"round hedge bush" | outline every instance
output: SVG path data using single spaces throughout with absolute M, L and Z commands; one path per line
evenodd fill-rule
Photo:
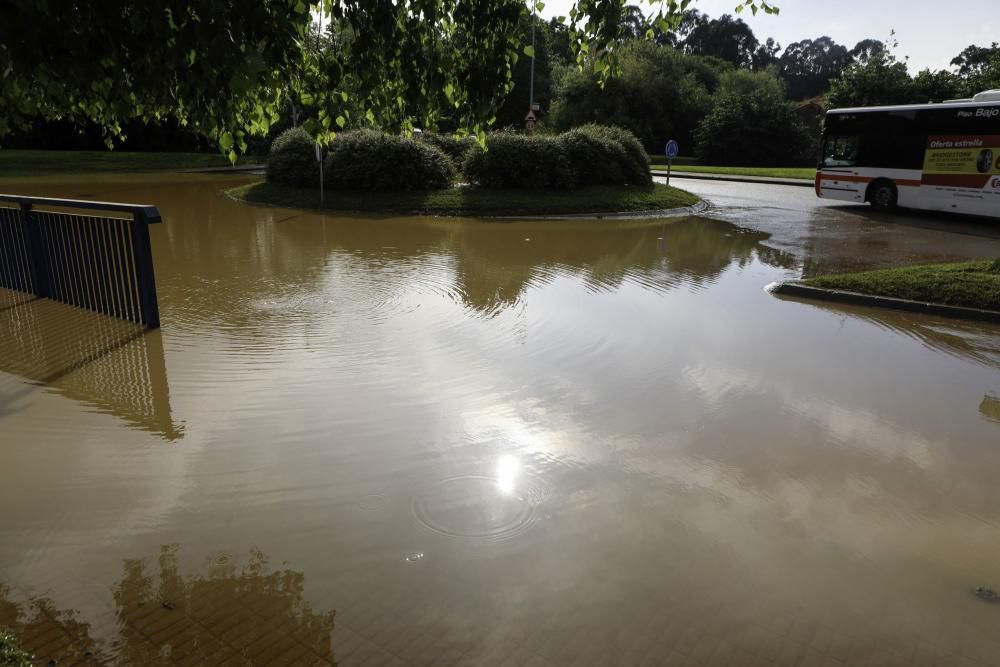
M 631 132 L 620 127 L 589 124 L 570 131 L 582 133 L 609 151 L 604 160 L 617 166 L 608 171 L 608 178 L 617 178 L 620 170 L 624 184 L 645 186 L 653 183 L 646 152 L 641 143 Z M 597 182 L 612 183 L 611 179 Z M 609 150 L 609 145 L 616 147 Z
M 458 138 L 452 135 L 441 134 L 425 131 L 416 135 L 416 138 L 420 141 L 437 148 L 447 155 L 452 161 L 456 169 L 460 169 L 464 162 L 466 155 L 472 147 L 476 145 L 475 138 L 471 137 Z
M 315 154 L 315 141 L 302 127 L 295 127 L 282 132 L 272 143 L 267 164 L 267 181 L 299 187 L 319 186 L 319 170 Z
M 559 140 L 573 168 L 574 182 L 577 186 L 585 185 L 610 184 L 622 185 L 626 183 L 626 177 L 621 165 L 626 161 L 626 154 L 621 145 L 603 136 L 580 129 L 574 129 L 559 136 Z
M 467 182 L 486 188 L 543 189 L 565 190 L 575 187 L 574 171 L 561 141 L 555 137 L 539 135 L 526 135 L 509 132 L 498 132 L 488 136 L 486 152 L 477 147 L 469 152 L 464 162 L 463 175 Z
M 652 179 L 646 154 L 640 142 L 629 132 L 620 128 L 590 124 L 556 136 L 500 132 L 488 135 L 486 152 L 475 148 L 466 155 L 463 171 L 465 180 L 480 187 L 530 189 L 568 189 L 589 185 L 628 185 L 649 186 Z
M 340 133 L 330 145 L 324 162 L 325 180 L 331 189 L 361 191 L 419 190 L 442 189 L 450 186 L 455 176 L 455 169 L 449 157 L 439 149 L 429 143 L 387 134 L 372 130 L 359 130 Z

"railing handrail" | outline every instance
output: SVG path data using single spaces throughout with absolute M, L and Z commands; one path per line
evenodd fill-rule
M 71 208 L 132 213 L 137 220 L 144 220 L 147 224 L 160 223 L 162 219 L 157 207 L 153 205 L 133 204 L 87 200 L 80 200 L 0 194 L 0 201 L 31 205 L 52 206 Z

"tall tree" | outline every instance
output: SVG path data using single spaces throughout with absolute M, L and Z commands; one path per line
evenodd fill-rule
M 913 79 L 913 98 L 915 102 L 927 102 L 938 103 L 950 99 L 961 98 L 964 93 L 964 82 L 953 73 L 946 70 L 933 71 L 929 69 L 923 69 Z
M 957 75 L 963 83 L 963 91 L 968 95 L 991 89 L 1000 88 L 1000 44 L 995 42 L 989 47 L 982 47 L 971 44 L 950 62 L 956 70 Z
M 858 42 L 850 51 L 849 55 L 851 62 L 856 62 L 863 65 L 876 55 L 886 50 L 886 46 L 884 42 L 872 38 L 868 38 Z
M 828 89 L 830 81 L 841 74 L 849 62 L 850 58 L 846 47 L 837 43 L 828 36 L 823 36 L 816 39 L 806 39 L 789 45 L 779 59 L 779 74 L 787 82 L 790 96 L 794 99 L 806 99 L 820 95 Z
M 993 57 L 1000 49 L 1000 45 L 994 41 L 990 47 L 983 47 L 975 45 L 968 46 L 949 63 L 957 69 L 957 73 L 960 77 L 968 79 L 980 76 L 990 69 Z
M 633 132 L 650 151 L 660 152 L 669 138 L 679 139 L 685 151 L 691 151 L 692 131 L 711 106 L 712 94 L 719 86 L 719 74 L 705 59 L 686 55 L 674 49 L 659 47 L 649 42 L 635 41 L 624 47 L 620 57 L 621 73 L 602 88 L 593 70 L 568 69 L 557 85 L 551 115 L 552 126 L 561 131 L 592 122 L 621 126 Z
M 764 44 L 760 44 L 754 54 L 752 61 L 752 69 L 755 71 L 762 71 L 773 65 L 778 64 L 778 59 L 777 54 L 782 50 L 782 46 L 772 38 L 768 37 Z
M 919 100 L 905 62 L 897 59 L 893 51 L 898 45 L 893 39 L 886 46 L 884 50 L 876 52 L 865 62 L 854 62 L 847 66 L 840 77 L 832 81 L 827 101 L 831 106 L 842 107 L 887 105 L 912 103 Z
M 684 51 L 692 55 L 713 56 L 720 58 L 738 67 L 751 68 L 760 45 L 750 26 L 740 19 L 727 14 L 717 19 L 700 22 L 693 26 L 683 42 Z

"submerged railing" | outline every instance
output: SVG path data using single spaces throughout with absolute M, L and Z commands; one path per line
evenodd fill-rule
M 0 286 L 73 305 L 154 328 L 160 324 L 148 225 L 162 221 L 156 206 L 19 196 L 0 194 Z M 103 217 L 75 212 L 83 210 L 128 213 L 132 218 Z
M 0 416 L 29 408 L 34 385 L 44 385 L 48 391 L 85 404 L 99 412 L 115 416 L 133 427 L 172 441 L 184 437 L 184 427 L 173 420 L 161 331 L 133 322 L 0 288 Z

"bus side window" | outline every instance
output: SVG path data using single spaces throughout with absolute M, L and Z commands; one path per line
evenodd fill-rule
M 829 136 L 826 141 L 824 152 L 823 165 L 831 167 L 842 166 L 853 166 L 857 163 L 858 143 L 858 137 L 854 136 Z

